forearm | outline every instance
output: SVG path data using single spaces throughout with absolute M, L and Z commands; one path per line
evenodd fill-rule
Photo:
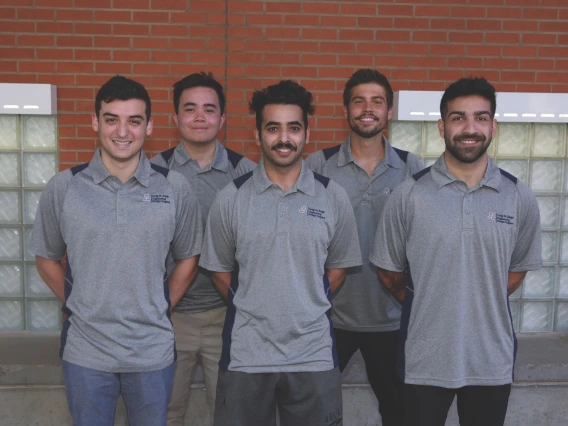
M 60 260 L 52 260 L 36 256 L 36 262 L 38 273 L 43 280 L 62 303 L 65 303 L 65 270 Z
M 175 307 L 179 301 L 183 296 L 196 276 L 198 268 L 198 262 L 199 256 L 195 256 L 188 259 L 177 260 L 174 268 L 168 278 L 169 298 L 170 298 L 171 308 Z
M 381 282 L 389 292 L 398 302 L 402 304 L 404 302 L 406 293 L 406 284 L 408 276 L 405 272 L 400 272 L 390 271 L 380 268 L 377 269 L 379 278 Z
M 528 272 L 525 271 L 521 272 L 508 272 L 508 287 L 507 285 L 508 295 L 510 295 L 511 294 L 518 289 L 524 280 L 525 277 L 527 273 Z
M 327 269 L 326 273 L 330 286 L 332 294 L 335 294 L 339 289 L 343 283 L 345 279 L 346 273 L 346 268 L 341 268 L 339 269 Z
M 222 297 L 227 303 L 228 297 L 231 281 L 232 276 L 232 272 L 212 272 L 211 276 L 213 283 L 215 287 Z

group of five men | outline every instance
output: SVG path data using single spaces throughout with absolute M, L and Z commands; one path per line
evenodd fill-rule
M 181 144 L 148 160 L 141 147 L 152 131 L 151 104 L 147 91 L 138 82 L 116 75 L 98 90 L 92 124 L 101 142 L 91 162 L 59 173 L 48 183 L 41 197 L 31 241 L 39 273 L 62 302 L 67 316 L 62 330 L 61 355 L 68 402 L 75 425 L 112 425 L 118 396 L 122 395 L 131 425 L 183 425 L 188 402 L 191 376 L 199 355 L 202 361 L 209 407 L 216 426 L 273 426 L 278 416 L 282 426 L 342 425 L 341 373 L 357 350 L 361 351 L 371 387 L 377 397 L 383 425 L 442 425 L 456 394 L 461 425 L 498 426 L 504 422 L 510 388 L 516 344 L 508 307 L 508 295 L 520 285 L 527 271 L 541 267 L 539 213 L 535 197 L 525 184 L 493 165 L 486 152 L 496 131 L 494 89 L 484 78 L 462 78 L 448 87 L 441 101 L 440 136 L 445 139 L 446 150 L 433 166 L 425 169 L 416 155 L 392 147 L 383 133 L 392 115 L 393 92 L 387 78 L 377 71 L 363 68 L 350 76 L 343 94 L 344 112 L 351 131 L 344 143 L 301 158 L 310 134 L 308 116 L 315 112 L 311 92 L 289 79 L 255 92 L 248 106 L 256 118 L 255 138 L 263 153 L 258 165 L 222 145 L 216 138 L 225 121 L 225 98 L 222 86 L 208 73 L 191 74 L 173 85 L 174 121 L 181 135 Z

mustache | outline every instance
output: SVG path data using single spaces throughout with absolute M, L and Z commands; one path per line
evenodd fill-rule
M 486 139 L 484 135 L 476 133 L 472 134 L 467 133 L 463 133 L 454 137 L 454 141 L 472 140 L 479 141 L 485 141 Z
M 272 150 L 276 150 L 284 148 L 289 149 L 295 152 L 297 152 L 297 147 L 292 144 L 289 142 L 284 143 L 284 142 L 281 141 L 279 142 L 270 149 Z

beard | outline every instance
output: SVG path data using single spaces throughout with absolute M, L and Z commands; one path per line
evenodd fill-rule
M 380 133 L 384 130 L 384 126 L 382 126 L 379 118 L 373 115 L 375 122 L 375 126 L 371 126 L 366 128 L 359 126 L 359 120 L 363 117 L 370 117 L 367 115 L 363 115 L 353 119 L 350 117 L 348 117 L 348 123 L 351 130 L 352 131 L 359 136 L 366 139 L 374 137 Z
M 446 149 L 451 155 L 459 161 L 465 163 L 473 163 L 483 156 L 486 152 L 492 141 L 491 137 L 488 138 L 481 134 L 460 134 L 451 139 L 444 137 Z M 481 145 L 469 147 L 458 144 L 463 140 L 471 140 L 482 141 Z

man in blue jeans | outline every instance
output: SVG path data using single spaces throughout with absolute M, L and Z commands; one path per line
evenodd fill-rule
M 152 133 L 151 107 L 149 95 L 141 83 L 116 75 L 101 87 L 96 98 L 92 126 L 99 136 L 100 145 L 90 162 L 61 172 L 51 179 L 41 197 L 32 236 L 31 248 L 35 255 L 39 274 L 61 301 L 67 317 L 61 336 L 61 356 L 68 403 L 75 425 L 113 426 L 117 399 L 122 393 L 130 425 L 143 426 L 165 425 L 167 404 L 171 393 L 175 352 L 174 337 L 169 311 L 179 300 L 196 273 L 202 238 L 202 218 L 195 195 L 182 174 L 151 164 L 142 151 L 143 140 Z M 169 250 L 177 265 L 166 279 L 166 257 Z M 67 254 L 66 270 L 60 261 Z

